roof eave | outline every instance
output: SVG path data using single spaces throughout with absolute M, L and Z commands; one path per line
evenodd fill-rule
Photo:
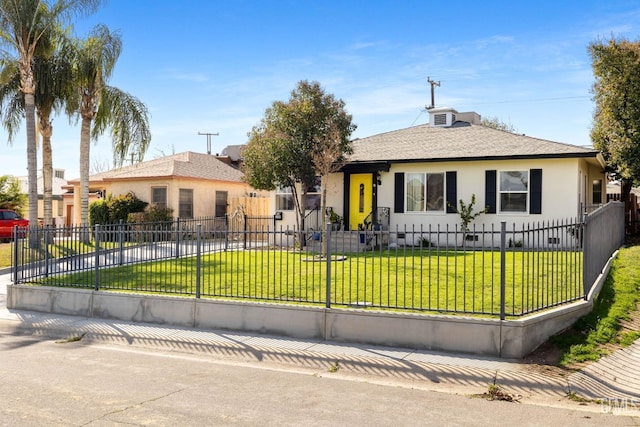
M 483 161 L 492 160 L 506 160 L 541 159 L 555 159 L 578 158 L 597 158 L 600 153 L 598 152 L 589 152 L 585 153 L 568 153 L 546 154 L 529 154 L 519 155 L 497 156 L 453 157 L 431 158 L 394 159 L 378 160 L 357 160 L 348 162 L 353 164 L 364 163 L 378 163 L 382 162 L 395 163 L 424 163 L 457 162 Z

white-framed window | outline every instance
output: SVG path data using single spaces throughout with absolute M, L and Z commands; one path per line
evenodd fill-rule
M 525 170 L 523 171 L 500 171 L 499 176 L 499 213 L 528 213 L 529 189 L 529 171 Z
M 182 218 L 193 219 L 193 189 L 179 189 L 179 217 Z
M 293 192 L 290 186 L 284 187 L 276 187 L 276 210 L 281 211 L 290 211 L 294 210 L 294 206 Z
M 440 172 L 438 173 L 407 173 L 406 186 L 406 212 L 444 212 L 445 208 L 445 174 Z
M 167 187 L 151 187 L 151 203 L 157 207 L 163 209 L 167 207 Z

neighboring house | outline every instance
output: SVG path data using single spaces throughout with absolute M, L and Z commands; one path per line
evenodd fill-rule
M 222 151 L 220 155 L 216 154 L 216 157 L 220 160 L 236 168 L 240 169 L 242 164 L 242 160 L 241 151 L 244 145 L 230 145 L 225 147 Z
M 487 208 L 487 213 L 475 219 L 474 225 L 497 224 L 505 220 L 509 225 L 580 217 L 590 205 L 606 203 L 606 180 L 604 159 L 597 150 L 544 140 L 482 126 L 477 113 L 459 113 L 450 107 L 429 109 L 430 123 L 353 140 L 354 151 L 340 173 L 332 174 L 328 180 L 328 206 L 343 216 L 346 228 L 352 230 L 378 223 L 392 230 L 433 225 L 456 227 L 461 222 L 456 210 L 461 199 L 467 204 L 476 196 L 475 211 Z M 286 206 L 277 202 L 281 195 L 276 193 L 274 207 L 276 211 L 286 211 Z
M 67 181 L 65 179 L 65 174 L 63 169 L 54 169 L 52 181 L 52 214 L 55 225 L 61 226 L 65 223 L 64 216 L 63 199 L 66 192 Z M 44 216 L 44 188 L 42 175 L 38 175 L 37 180 L 38 208 L 38 216 L 39 220 L 43 220 Z M 22 192 L 28 195 L 28 177 L 22 176 L 17 178 L 20 183 Z M 28 203 L 24 210 L 24 212 L 28 212 Z
M 116 196 L 132 192 L 140 199 L 151 204 L 173 209 L 173 217 L 194 218 L 208 216 L 225 216 L 230 199 L 256 194 L 254 190 L 243 181 L 243 175 L 241 171 L 213 155 L 190 152 L 184 152 L 177 154 L 135 164 L 118 169 L 90 176 L 90 201 L 111 195 Z M 68 224 L 76 224 L 80 217 L 79 179 L 69 181 L 72 191 L 66 204 Z

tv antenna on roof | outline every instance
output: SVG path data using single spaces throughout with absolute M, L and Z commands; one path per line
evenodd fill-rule
M 440 81 L 435 82 L 437 81 L 431 80 L 429 76 L 427 80 L 431 87 L 431 104 L 425 108 L 430 109 L 431 109 L 435 107 L 435 95 L 434 90 L 435 86 L 441 87 L 439 86 L 441 85 Z
M 206 135 L 207 137 L 207 154 L 211 154 L 211 137 L 214 136 L 219 136 L 219 133 L 204 133 L 198 132 L 198 135 Z

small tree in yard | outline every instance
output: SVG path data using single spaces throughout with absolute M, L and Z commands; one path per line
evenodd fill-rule
M 470 230 L 469 227 L 473 220 L 482 214 L 487 212 L 486 208 L 480 211 L 474 212 L 474 208 L 476 201 L 476 197 L 473 193 L 469 204 L 466 204 L 461 198 L 459 201 L 459 208 L 454 207 L 459 215 L 461 220 L 461 230 L 463 233 L 463 245 L 465 241 Z
M 27 194 L 22 193 L 19 181 L 15 178 L 6 175 L 4 176 L 0 176 L 0 209 L 9 209 L 15 211 L 22 216 L 24 207 L 27 202 Z
M 328 175 L 337 171 L 342 167 L 345 161 L 345 155 L 352 153 L 352 148 L 350 142 L 344 143 L 343 134 L 335 123 L 329 121 L 324 132 L 318 135 L 314 145 L 315 149 L 312 157 L 316 168 L 317 174 L 321 176 L 321 199 L 322 223 L 324 231 L 326 232 L 327 223 L 331 220 L 330 215 L 327 211 L 327 182 Z M 326 257 L 327 249 L 327 242 L 324 238 L 322 241 L 322 255 Z M 336 215 L 332 210 L 332 214 Z
M 304 228 L 304 201 L 307 191 L 314 183 L 316 175 L 322 177 L 323 196 L 322 201 L 323 223 L 326 223 L 326 176 L 340 167 L 346 156 L 352 152 L 350 137 L 356 126 L 350 122 L 352 118 L 344 109 L 345 103 L 330 94 L 326 94 L 318 82 L 301 81 L 291 93 L 291 97 L 287 102 L 275 101 L 266 111 L 261 123 L 253 128 L 249 135 L 249 141 L 243 152 L 243 171 L 247 182 L 255 188 L 263 190 L 273 190 L 279 187 L 289 187 L 292 192 L 296 214 L 296 227 L 302 232 Z M 305 244 L 301 234 L 298 239 L 300 244 Z M 297 184 L 303 193 L 299 194 Z

